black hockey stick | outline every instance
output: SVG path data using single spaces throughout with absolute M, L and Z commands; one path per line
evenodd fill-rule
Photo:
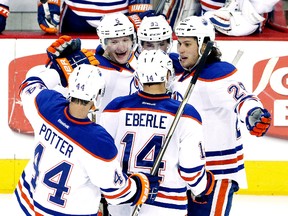
M 154 176 L 158 174 L 159 167 L 163 157 L 165 153 L 172 136 L 173 135 L 177 125 L 184 110 L 185 106 L 187 103 L 193 90 L 197 80 L 199 76 L 205 65 L 208 56 L 211 51 L 213 46 L 213 42 L 209 41 L 206 46 L 205 50 L 202 56 L 198 61 L 197 67 L 195 72 L 188 86 L 182 101 L 176 113 L 173 121 L 170 127 L 166 137 L 165 141 L 160 150 L 155 161 L 151 170 L 150 174 Z M 134 209 L 132 215 L 133 216 L 138 216 L 142 205 L 136 205 Z

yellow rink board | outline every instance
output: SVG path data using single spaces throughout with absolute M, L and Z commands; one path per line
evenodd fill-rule
M 243 189 L 238 192 L 238 194 L 261 195 L 288 195 L 288 161 L 246 161 L 245 164 L 247 174 L 248 184 L 248 189 Z M 12 193 L 24 168 L 27 164 L 28 160 L 1 159 L 0 162 L 0 193 Z

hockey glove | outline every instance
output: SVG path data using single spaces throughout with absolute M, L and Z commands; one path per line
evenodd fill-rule
M 128 5 L 128 10 L 129 14 L 139 13 L 144 12 L 150 10 L 152 10 L 153 7 L 152 4 L 150 0 L 129 0 L 128 3 L 129 7 Z
M 1 4 L 0 5 L 0 33 L 5 30 L 6 24 L 6 20 L 9 14 L 9 7 L 5 5 Z
M 157 195 L 160 182 L 160 177 L 151 175 L 146 173 L 135 173 L 131 175 L 130 178 L 134 179 L 137 185 L 137 191 L 133 198 L 132 199 L 132 204 L 130 205 L 139 205 L 144 203 L 153 203 Z
M 246 118 L 246 124 L 247 128 L 250 132 L 250 134 L 259 137 L 263 136 L 267 131 L 269 129 L 271 122 L 271 116 L 269 112 L 265 109 L 263 109 L 259 107 L 256 107 L 248 111 Z
M 152 204 L 155 200 L 157 196 L 158 191 L 160 182 L 161 181 L 161 177 L 155 176 L 145 173 L 145 174 L 149 180 L 150 185 L 149 194 L 147 199 L 145 203 L 148 204 Z
M 48 58 L 51 60 L 60 57 L 64 57 L 76 51 L 82 50 L 81 49 L 81 41 L 79 38 L 75 39 L 72 39 L 72 37 L 65 35 L 60 37 L 47 48 L 47 52 Z
M 149 10 L 144 12 L 143 12 L 136 14 L 138 13 L 131 14 L 133 15 L 128 15 L 129 20 L 133 23 L 135 30 L 136 30 L 136 32 L 139 27 L 142 21 L 142 20 L 145 16 L 149 17 L 152 16 L 156 16 L 155 11 L 153 10 Z
M 40 0 L 40 2 L 38 5 L 38 23 L 41 29 L 45 32 L 50 34 L 54 34 L 57 33 L 60 19 L 60 0 Z
M 68 79 L 74 68 L 81 64 L 88 64 L 95 65 L 95 66 L 99 64 L 98 60 L 95 58 L 94 53 L 89 51 L 85 49 L 83 49 L 74 52 L 64 57 L 54 58 L 56 59 L 51 59 L 51 61 L 50 68 L 54 69 L 59 73 L 61 81 L 61 83 L 63 87 L 67 87 L 68 85 Z
M 195 202 L 199 204 L 206 204 L 208 199 L 208 197 L 212 192 L 214 187 L 215 181 L 215 180 L 214 176 L 212 172 L 208 170 L 206 170 L 207 180 L 206 188 L 205 189 L 200 195 L 194 196 L 192 194 L 192 198 L 193 202 Z

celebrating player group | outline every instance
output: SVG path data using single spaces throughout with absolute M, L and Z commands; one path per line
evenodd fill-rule
M 24 111 L 34 130 L 35 148 L 30 161 L 21 176 L 15 192 L 15 199 L 17 203 L 17 215 L 95 215 L 128 216 L 132 215 L 189 216 L 229 215 L 234 193 L 247 186 L 244 164 L 243 151 L 244 145 L 241 137 L 240 124 L 245 124 L 251 135 L 259 137 L 264 136 L 270 126 L 271 116 L 257 96 L 248 91 L 242 83 L 236 79 L 237 69 L 235 65 L 221 60 L 221 52 L 215 42 L 215 26 L 208 16 L 188 16 L 181 19 L 172 27 L 165 16 L 153 11 L 136 14 L 132 17 L 121 12 L 108 13 L 103 16 L 97 25 L 97 33 L 100 43 L 93 53 L 81 46 L 81 39 L 64 35 L 60 37 L 47 48 L 48 63 L 30 69 L 20 87 L 20 94 Z M 173 31 L 177 38 L 177 52 L 171 53 Z M 67 1 L 67 6 L 71 3 L 77 1 Z

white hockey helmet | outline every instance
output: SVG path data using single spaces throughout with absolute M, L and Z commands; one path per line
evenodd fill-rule
M 198 52 L 200 56 L 202 55 L 200 51 L 201 51 L 202 45 L 205 37 L 209 37 L 210 41 L 215 41 L 215 32 L 213 24 L 208 20 L 203 17 L 197 16 L 190 16 L 179 22 L 177 26 L 176 25 L 175 33 L 177 37 L 196 37 L 198 42 Z
M 69 82 L 68 90 L 69 88 L 68 95 L 70 99 L 71 97 L 87 101 L 93 101 L 94 105 L 96 109 L 100 107 L 102 98 L 104 94 L 105 90 L 105 81 L 98 67 L 91 65 L 85 64 L 81 64 L 75 68 L 69 77 L 68 84 Z
M 175 76 L 174 72 L 173 63 L 168 54 L 159 49 L 157 50 L 143 50 L 140 54 L 138 58 L 137 64 L 137 68 L 135 74 L 136 77 L 139 81 L 141 85 L 145 84 L 146 83 L 159 83 L 166 82 L 166 88 L 168 83 L 168 87 L 171 81 L 174 77 Z M 168 81 L 167 78 L 167 73 L 168 75 Z
M 127 16 L 120 12 L 116 12 L 118 13 L 113 13 L 104 15 L 101 19 L 99 24 L 97 28 L 97 35 L 99 36 L 100 42 L 104 50 L 106 49 L 106 39 L 126 36 L 130 36 L 131 35 L 133 43 L 133 47 L 135 46 L 136 42 L 136 36 L 133 24 L 131 22 Z
M 170 40 L 169 42 L 171 46 L 172 44 L 172 29 L 171 27 L 163 15 L 157 15 L 159 16 L 145 17 L 144 17 L 139 27 L 137 32 L 138 40 L 141 44 L 142 41 L 147 41 L 154 42 L 161 41 L 169 39 Z

